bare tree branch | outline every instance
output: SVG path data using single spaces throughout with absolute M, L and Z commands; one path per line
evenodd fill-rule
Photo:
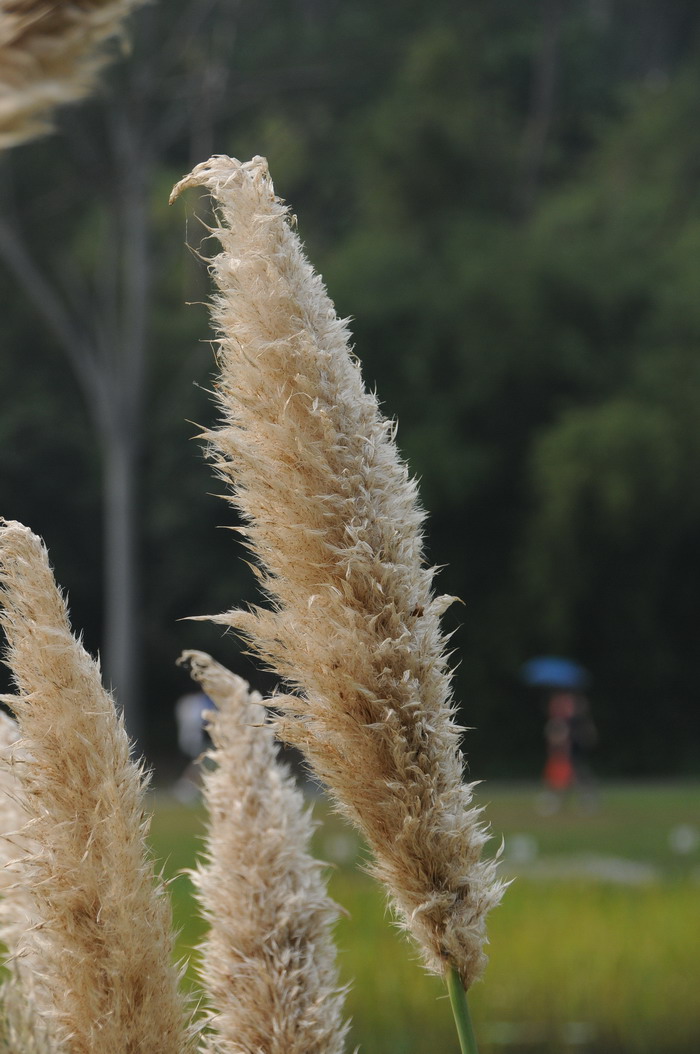
M 86 335 L 75 323 L 55 287 L 45 275 L 31 254 L 27 244 L 17 229 L 0 216 L 0 255 L 45 323 L 56 338 L 68 359 L 94 417 L 96 402 L 100 408 L 98 415 L 108 402 L 107 384 L 93 353 L 91 344 Z

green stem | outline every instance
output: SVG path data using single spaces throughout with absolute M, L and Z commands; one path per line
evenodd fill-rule
M 467 1000 L 467 996 L 458 973 L 453 967 L 449 969 L 446 980 L 449 995 L 458 1035 L 462 1054 L 479 1054 L 470 1016 Z

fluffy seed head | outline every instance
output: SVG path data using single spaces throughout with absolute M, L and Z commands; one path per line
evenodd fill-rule
M 54 1036 L 73 1054 L 174 1054 L 192 1049 L 174 963 L 169 904 L 162 884 L 155 880 L 145 841 L 144 799 L 145 781 L 141 769 L 130 759 L 128 737 L 110 696 L 102 688 L 98 666 L 71 634 L 65 602 L 56 587 L 43 543 L 22 524 L 0 521 L 0 622 L 7 639 L 7 659 L 18 689 L 12 701 L 22 737 L 22 763 L 15 765 L 36 851 L 17 865 L 18 877 L 31 897 L 35 925 L 18 940 L 18 955 L 30 965 L 41 1001 L 39 1008 Z
M 421 945 L 427 967 L 438 973 L 455 966 L 467 988 L 484 967 L 485 915 L 502 895 L 492 862 L 480 859 L 487 834 L 472 803 L 472 786 L 462 783 L 462 762 L 439 617 L 453 598 L 433 596 L 433 572 L 422 560 L 422 514 L 414 485 L 396 449 L 393 425 L 382 417 L 375 397 L 365 389 L 345 324 L 338 319 L 320 278 L 309 267 L 285 205 L 276 198 L 264 158 L 243 163 L 216 156 L 198 167 L 175 188 L 174 197 L 186 186 L 206 185 L 216 202 L 221 253 L 210 262 L 216 286 L 212 313 L 219 340 L 218 396 L 224 424 L 208 436 L 219 474 L 229 483 L 272 608 L 230 612 L 218 619 L 246 633 L 262 657 L 291 684 L 296 694 L 274 700 L 283 712 L 279 734 L 302 749 L 315 772 L 326 782 L 343 812 L 359 827 L 373 851 L 376 874 L 387 886 L 400 919 Z
M 23 800 L 23 787 L 16 771 L 24 761 L 17 723 L 4 712 L 0 712 L 0 939 L 5 946 L 7 975 L 0 990 L 0 1050 L 12 1054 L 54 1054 L 57 1050 L 42 1021 L 39 1008 L 43 1001 L 40 984 L 28 956 L 18 954 L 24 935 L 37 921 L 31 896 L 23 881 L 23 870 L 29 857 L 37 850 L 29 828 L 30 815 Z
M 209 715 L 213 767 L 205 772 L 204 788 L 209 817 L 205 859 L 194 875 L 199 900 L 210 928 L 201 948 L 200 979 L 214 1009 L 208 1014 L 212 1032 L 204 1041 L 205 1051 L 221 1054 L 342 1054 L 346 1029 L 342 1019 L 343 991 L 339 989 L 331 931 L 338 912 L 327 894 L 320 864 L 310 856 L 309 846 L 314 824 L 290 772 L 278 761 L 273 732 L 259 694 L 250 692 L 249 685 L 201 652 L 184 652 L 181 660 L 218 708 Z
M 103 46 L 107 40 L 120 32 L 125 19 L 142 0 L 0 0 L 0 150 L 14 146 L 49 131 L 52 114 L 56 107 L 80 99 L 92 89 L 97 75 L 108 59 Z

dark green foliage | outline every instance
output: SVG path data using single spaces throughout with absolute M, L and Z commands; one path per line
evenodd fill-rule
M 215 418 L 207 393 L 212 369 L 204 311 L 181 305 L 207 297 L 203 267 L 182 248 L 183 218 L 193 247 L 202 233 L 191 202 L 167 212 L 169 184 L 210 152 L 268 155 L 278 191 L 293 203 L 311 256 L 342 313 L 349 313 L 366 376 L 400 423 L 399 442 L 421 482 L 429 517 L 429 559 L 447 566 L 441 588 L 466 600 L 459 610 L 457 697 L 464 705 L 473 775 L 537 773 L 541 762 L 541 712 L 517 684 L 517 667 L 534 652 L 563 651 L 594 671 L 593 709 L 602 734 L 596 765 L 609 771 L 666 772 L 692 769 L 698 733 L 700 549 L 700 493 L 695 485 L 700 457 L 700 249 L 699 12 L 695 3 L 605 2 L 386 3 L 267 0 L 263 3 L 216 4 L 184 40 L 179 71 L 155 90 L 130 86 L 124 71 L 159 40 L 158 26 L 173 13 L 153 4 L 133 21 L 134 54 L 111 72 L 103 98 L 63 117 L 64 134 L 19 150 L 11 160 L 17 207 L 29 236 L 70 294 L 98 271 L 115 230 L 109 166 L 109 91 L 123 92 L 123 115 L 147 113 L 153 125 L 187 112 L 180 131 L 158 156 L 151 178 L 153 292 L 140 491 L 146 686 L 153 751 L 168 748 L 173 697 L 186 688 L 170 668 L 182 645 L 205 647 L 250 676 L 231 640 L 222 655 L 217 629 L 175 621 L 193 613 L 214 612 L 255 594 L 235 541 L 215 524 L 231 525 L 230 512 L 207 493 L 218 489 L 191 436 Z M 2 320 L 2 511 L 44 533 L 90 644 L 99 641 L 100 536 L 97 450 L 76 384 L 27 304 L 4 275 Z

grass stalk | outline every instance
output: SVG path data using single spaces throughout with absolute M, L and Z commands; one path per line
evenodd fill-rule
M 197 1040 L 186 999 L 179 989 L 179 970 L 174 964 L 170 905 L 164 884 L 155 872 L 146 842 L 148 823 L 145 813 L 147 779 L 142 766 L 131 759 L 130 745 L 121 715 L 102 684 L 99 667 L 71 631 L 66 602 L 56 585 L 44 544 L 22 524 L 0 519 L 0 626 L 6 638 L 6 660 L 13 673 L 17 693 L 9 699 L 21 733 L 20 749 L 13 757 L 20 801 L 27 814 L 31 853 L 21 854 L 15 865 L 17 885 L 29 893 L 5 898 L 6 926 L 25 924 L 16 949 L 22 973 L 32 979 L 42 1025 L 45 1021 L 58 1048 L 74 1054 L 127 1054 L 192 1054 Z
M 205 1015 L 209 1029 L 197 1054 L 237 1054 L 246 1050 L 267 1054 L 343 1054 L 347 1029 L 342 1014 L 345 991 L 339 987 L 332 930 L 339 911 L 327 894 L 323 865 L 311 856 L 310 845 L 315 824 L 289 769 L 280 761 L 274 735 L 259 694 L 250 691 L 249 685 L 200 651 L 186 651 L 179 659 L 217 707 L 207 716 L 213 747 L 208 756 L 214 766 L 204 772 L 204 798 L 210 815 L 204 857 L 191 875 L 209 931 L 200 946 L 200 982 L 211 1003 Z
M 329 789 L 339 811 L 360 830 L 373 857 L 372 873 L 386 886 L 399 924 L 414 936 L 429 970 L 442 977 L 446 961 L 454 964 L 467 988 L 485 968 L 486 915 L 500 900 L 503 889 L 494 860 L 481 854 L 490 834 L 473 799 L 474 784 L 462 782 L 464 765 L 451 685 L 447 643 L 439 618 L 455 598 L 433 594 L 434 569 L 427 565 L 423 549 L 423 509 L 394 439 L 395 426 L 382 416 L 377 399 L 365 387 L 345 323 L 338 318 L 322 282 L 305 257 L 290 211 L 275 195 L 265 160 L 259 157 L 245 163 L 219 155 L 200 165 L 174 188 L 172 201 L 186 187 L 205 185 L 214 197 L 219 224 L 211 229 L 223 248 L 210 264 L 217 287 L 211 310 L 219 338 L 217 395 L 223 415 L 221 427 L 205 434 L 218 472 L 231 488 L 231 501 L 241 514 L 246 544 L 257 560 L 262 588 L 273 601 L 272 607 L 229 611 L 213 620 L 236 629 L 293 690 L 274 697 L 279 738 L 301 749 L 312 771 Z
M 461 1054 L 478 1054 L 478 1049 L 468 1006 L 467 995 L 457 970 L 452 966 L 446 975 L 446 982 L 453 1014 L 460 1044 Z

